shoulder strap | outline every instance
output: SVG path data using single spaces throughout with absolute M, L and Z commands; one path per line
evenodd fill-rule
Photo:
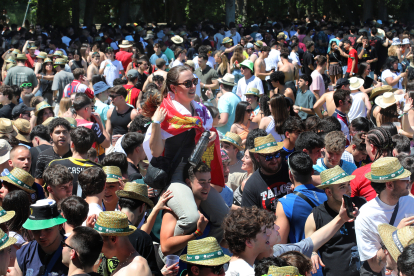
M 38 151 L 39 155 L 41 152 L 40 148 L 38 147 L 33 147 Z
M 48 275 L 51 271 L 57 260 L 60 259 L 60 258 L 62 254 L 62 245 L 60 245 L 58 249 L 55 252 L 52 258 L 48 264 L 44 273 L 43 276 L 48 276 Z
M 300 197 L 306 201 L 312 208 L 317 207 L 309 198 L 300 192 L 296 191 L 293 191 L 293 195 L 294 194 Z
M 394 224 L 398 211 L 399 207 L 399 202 L 398 202 L 394 209 L 394 211 L 393 211 L 391 219 L 389 224 L 392 225 Z

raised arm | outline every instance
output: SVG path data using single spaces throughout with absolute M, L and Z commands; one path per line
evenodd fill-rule
M 159 107 L 158 107 L 153 116 L 151 119 L 152 121 L 152 130 L 150 140 L 150 147 L 153 157 L 157 157 L 161 156 L 164 150 L 165 146 L 165 140 L 162 139 L 161 133 L 161 129 L 160 125 L 164 120 L 167 114 L 167 110 L 163 108 Z

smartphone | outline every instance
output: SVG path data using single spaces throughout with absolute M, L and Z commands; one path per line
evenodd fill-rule
M 347 195 L 343 195 L 343 197 L 345 205 L 347 212 L 348 217 L 351 218 L 355 218 L 353 214 L 354 209 L 353 204 L 351 198 Z

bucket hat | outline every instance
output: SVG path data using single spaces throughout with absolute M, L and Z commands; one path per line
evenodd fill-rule
M 226 85 L 235 86 L 236 84 L 234 80 L 235 80 L 234 75 L 232 74 L 226 73 L 223 78 L 219 79 L 218 82 L 221 83 L 222 83 Z
M 35 112 L 36 117 L 40 111 L 47 108 L 53 108 L 45 101 L 43 101 L 39 103 L 36 105 Z
M 100 81 L 98 82 L 93 85 L 94 93 L 96 95 L 106 91 L 111 88 L 105 83 L 106 82 Z
M 28 230 L 40 230 L 50 228 L 65 223 L 67 220 L 61 216 L 57 209 L 56 201 L 49 199 L 38 200 L 35 204 L 30 205 L 30 213 L 29 217 L 23 225 L 24 228 Z
M 242 145 L 242 140 L 238 134 L 230 132 L 227 132 L 220 141 L 227 142 L 233 145 L 239 149 L 239 150 L 243 150 L 244 149 Z
M 393 38 L 392 42 L 392 46 L 401 45 L 401 41 L 400 40 L 398 37 L 394 37 L 396 38 Z
M 299 276 L 300 274 L 298 268 L 297 268 L 293 266 L 285 266 L 283 267 L 269 266 L 268 273 L 268 275 L 281 276 Z
M 119 46 L 119 48 L 127 48 L 132 47 L 132 46 L 128 40 L 123 40 L 121 44 L 117 46 Z
M 0 164 L 2 164 L 10 159 L 10 152 L 12 148 L 9 143 L 5 140 L 4 139 L 0 139 Z
M 22 169 L 18 168 L 14 168 L 8 175 L 0 177 L 0 180 L 2 180 L 19 188 L 29 193 L 35 193 L 36 191 L 33 187 L 34 182 L 34 178 L 27 172 Z
M 15 211 L 9 210 L 11 211 L 8 211 L 4 210 L 0 205 L 0 224 L 4 223 L 8 221 L 14 217 L 15 215 Z
M 394 95 L 394 93 L 390 92 L 385 92 L 384 94 L 375 98 L 375 104 L 376 104 L 382 108 L 384 108 L 384 109 L 391 106 L 397 102 L 398 102 L 398 99 L 396 99 L 404 96 L 402 95 Z
M 244 60 L 241 64 L 240 62 L 240 66 L 242 66 L 246 67 L 252 71 L 252 74 L 254 70 L 254 66 L 252 61 L 245 59 L 247 60 Z
M 17 131 L 13 124 L 11 120 L 6 118 L 0 118 L 0 137 L 5 134 L 11 134 L 15 136 L 16 134 L 17 136 Z
M 151 210 L 154 206 L 154 204 L 148 197 L 148 188 L 146 184 L 140 184 L 132 182 L 127 182 L 125 185 L 123 190 L 116 191 L 116 195 L 120 198 L 122 197 L 124 198 L 128 198 L 141 201 L 147 204 Z
M 399 161 L 396 157 L 383 157 L 373 162 L 371 168 L 371 172 L 365 173 L 365 177 L 373 182 L 384 183 L 397 180 L 406 178 L 410 176 L 411 172 L 405 169 L 402 166 Z
M 355 77 L 351 77 L 349 80 L 350 85 L 349 87 L 351 91 L 353 90 L 357 90 L 361 87 L 363 86 L 364 82 L 364 80 L 360 78 Z
M 402 45 L 406 45 L 410 44 L 410 40 L 408 38 L 404 38 L 402 42 Z
M 259 39 L 259 41 L 263 40 L 263 36 L 259 33 L 257 33 L 255 37 L 256 41 L 258 41 Z
M 388 224 L 380 224 L 378 227 L 378 231 L 381 239 L 386 248 L 391 255 L 395 262 L 397 262 L 398 258 L 403 251 L 405 247 L 414 243 L 414 228 L 411 226 L 407 226 L 400 229 Z
M 171 40 L 172 41 L 176 44 L 181 44 L 183 42 L 183 38 L 178 35 L 176 35 L 172 37 Z
M 16 128 L 18 132 L 16 139 L 22 141 L 29 143 L 31 142 L 30 139 L 30 123 L 28 120 L 20 118 L 19 118 L 15 120 L 14 119 L 13 124 Z
M 246 91 L 245 95 L 253 95 L 258 97 L 262 96 L 260 94 L 260 91 L 256 88 L 251 87 Z
M 323 171 L 320 174 L 321 180 L 321 184 L 317 186 L 317 188 L 322 189 L 327 188 L 333 185 L 344 183 L 352 180 L 357 176 L 348 174 L 338 165 L 333 168 Z
M 4 232 L 0 229 L 0 251 L 1 251 L 6 248 L 7 248 L 12 245 L 16 243 L 17 241 L 17 239 L 13 237 L 10 237 Z
M 393 88 L 393 87 L 389 85 L 385 85 L 380 87 L 374 88 L 371 92 L 371 94 L 369 99 L 372 100 L 376 97 L 385 93 L 386 92 L 393 92 L 399 89 Z
M 226 255 L 222 250 L 217 241 L 215 237 L 209 237 L 201 239 L 189 241 L 187 247 L 187 254 L 181 255 L 180 260 L 186 263 L 207 266 L 216 266 L 225 264 L 230 261 L 230 256 Z
M 282 149 L 283 147 L 283 142 L 278 142 L 277 143 L 272 134 L 268 134 L 270 135 L 255 138 L 254 141 L 254 148 L 249 151 L 253 153 L 257 153 L 266 154 L 276 152 Z
M 230 43 L 234 40 L 230 39 L 232 38 L 226 37 L 222 40 L 222 44 L 225 44 Z
M 99 233 L 104 236 L 127 236 L 133 233 L 136 229 L 136 227 L 128 224 L 128 219 L 127 215 L 119 211 L 105 211 L 100 213 L 96 221 L 94 228 Z
M 122 174 L 120 168 L 116 166 L 105 166 L 102 168 L 107 176 L 106 181 L 107 182 L 112 182 L 110 183 L 117 182 L 118 184 L 120 177 L 122 180 Z

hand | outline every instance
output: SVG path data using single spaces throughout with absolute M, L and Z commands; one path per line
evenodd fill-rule
M 92 114 L 91 112 L 91 119 L 96 120 L 94 121 L 100 125 L 101 125 L 101 120 L 99 114 L 93 112 Z
M 216 141 L 214 140 L 218 137 L 217 136 L 216 132 L 212 131 L 210 131 L 209 143 L 210 142 Z
M 373 86 L 376 87 L 381 87 L 382 86 L 382 82 L 377 82 L 377 84 Z
M 312 262 L 312 273 L 315 274 L 319 268 L 319 265 L 323 267 L 326 267 L 320 258 L 320 257 L 316 252 L 312 252 L 311 260 Z
M 98 216 L 96 214 L 92 214 L 94 215 L 89 216 L 86 221 L 86 226 L 92 228 L 94 228 L 96 221 Z
M 406 71 L 400 74 L 401 78 L 406 78 L 408 74 L 408 72 Z
M 175 263 L 170 266 L 164 265 L 164 266 L 161 270 L 162 275 L 167 276 L 174 276 L 178 274 L 179 270 L 179 262 Z
M 158 107 L 151 119 L 154 123 L 154 121 L 159 121 L 161 123 L 163 122 L 167 114 L 167 110 L 161 107 Z
M 157 203 L 154 207 L 153 210 L 156 211 L 165 210 L 172 211 L 171 208 L 167 207 L 166 205 L 167 201 L 173 197 L 172 192 L 172 191 L 167 190 L 169 191 L 167 191 L 161 195 Z
M 410 216 L 412 217 L 405 218 L 401 220 L 397 227 L 397 229 L 400 229 L 406 226 L 412 226 L 410 225 L 414 224 L 414 216 Z
M 342 204 L 339 212 L 339 216 L 341 219 L 343 223 L 350 222 L 354 221 L 358 215 L 359 213 L 358 208 L 354 206 L 354 209 L 353 214 L 355 218 L 349 218 L 347 214 L 347 212 L 343 198 L 342 199 Z
M 197 223 L 197 229 L 203 232 L 207 225 L 209 221 L 200 211 L 198 211 L 200 216 Z
M 214 97 L 214 95 L 210 88 L 207 90 L 206 91 L 206 95 L 209 99 L 213 99 Z
M 118 178 L 119 186 L 119 190 L 123 190 L 124 188 L 125 183 L 124 180 L 126 180 L 122 178 Z
M 413 100 L 410 96 L 408 99 L 406 99 L 404 107 L 403 112 L 406 113 L 411 109 L 413 108 Z

